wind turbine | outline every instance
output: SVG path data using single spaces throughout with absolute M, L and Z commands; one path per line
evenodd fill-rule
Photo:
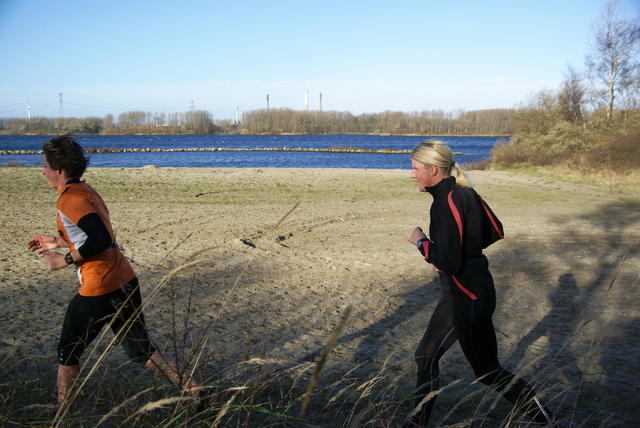
M 30 110 L 31 108 L 28 101 L 28 96 L 27 98 L 27 102 L 26 106 L 27 114 L 27 122 L 30 122 L 31 115 Z

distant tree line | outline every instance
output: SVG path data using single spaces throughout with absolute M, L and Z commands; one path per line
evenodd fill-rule
M 163 134 L 211 134 L 223 132 L 220 126 L 215 123 L 210 113 L 205 110 L 190 110 L 185 112 L 175 113 L 134 111 L 124 112 L 118 115 L 117 120 L 112 114 L 108 114 L 103 117 L 65 118 L 58 118 L 36 117 L 30 119 L 16 118 L 0 118 L 0 130 L 10 134 L 19 134 L 52 135 L 65 133 L 84 134 L 127 135 L 140 134 L 144 135 Z
M 357 115 L 348 112 L 326 111 L 302 111 L 286 109 L 265 109 L 246 112 L 238 124 L 225 120 L 215 121 L 207 110 L 192 110 L 182 113 L 131 111 L 119 114 L 117 118 L 110 114 L 103 117 L 67 118 L 54 118 L 36 117 L 29 120 L 21 118 L 0 119 L 0 129 L 11 134 L 30 134 L 49 135 L 62 133 L 120 135 L 143 134 L 214 134 L 218 133 L 239 134 L 364 134 L 372 133 L 402 135 L 507 135 L 512 132 L 516 109 L 498 109 L 471 111 L 458 110 L 448 112 L 437 110 L 408 113 L 387 111 L 380 113 L 368 113 Z
M 470 111 L 459 110 L 448 112 L 437 110 L 407 113 L 387 111 L 380 113 L 368 113 L 356 115 L 349 112 L 323 111 L 314 111 L 308 112 L 289 109 L 261 110 L 246 112 L 239 128 L 240 133 L 252 134 L 273 133 L 334 134 L 379 134 L 402 135 L 507 135 L 511 133 L 516 109 L 501 109 Z

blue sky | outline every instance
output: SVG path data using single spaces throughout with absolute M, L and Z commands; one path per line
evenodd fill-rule
M 27 98 L 33 116 L 57 117 L 60 113 L 59 92 L 62 96 L 65 117 L 101 116 L 132 110 L 176 112 L 193 108 L 209 110 L 215 119 L 232 119 L 237 107 L 240 112 L 265 108 L 268 94 L 270 108 L 304 109 L 307 90 L 309 110 L 318 110 L 321 93 L 323 110 L 349 111 L 356 114 L 386 111 L 463 110 L 515 107 L 541 88 L 557 89 L 569 65 L 582 71 L 593 24 L 604 5 L 604 0 L 538 0 L 529 2 L 488 0 L 431 0 L 395 2 L 371 0 L 275 1 L 139 0 L 99 2 L 88 1 L 0 0 L 0 117 L 26 117 Z M 619 0 L 630 16 L 639 12 L 640 0 Z

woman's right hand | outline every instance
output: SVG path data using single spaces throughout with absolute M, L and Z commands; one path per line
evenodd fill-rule
M 30 252 L 38 251 L 38 254 L 42 254 L 46 251 L 52 250 L 58 248 L 57 238 L 53 236 L 41 235 L 35 235 L 34 238 L 27 242 L 27 247 Z
M 427 238 L 423 231 L 420 227 L 416 227 L 412 232 L 408 241 L 415 245 L 416 245 L 419 240 L 422 239 Z

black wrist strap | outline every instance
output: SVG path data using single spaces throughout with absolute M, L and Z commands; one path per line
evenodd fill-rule
M 427 238 L 423 238 L 419 240 L 418 240 L 416 244 L 416 245 L 418 249 L 422 249 L 423 242 L 427 240 Z

